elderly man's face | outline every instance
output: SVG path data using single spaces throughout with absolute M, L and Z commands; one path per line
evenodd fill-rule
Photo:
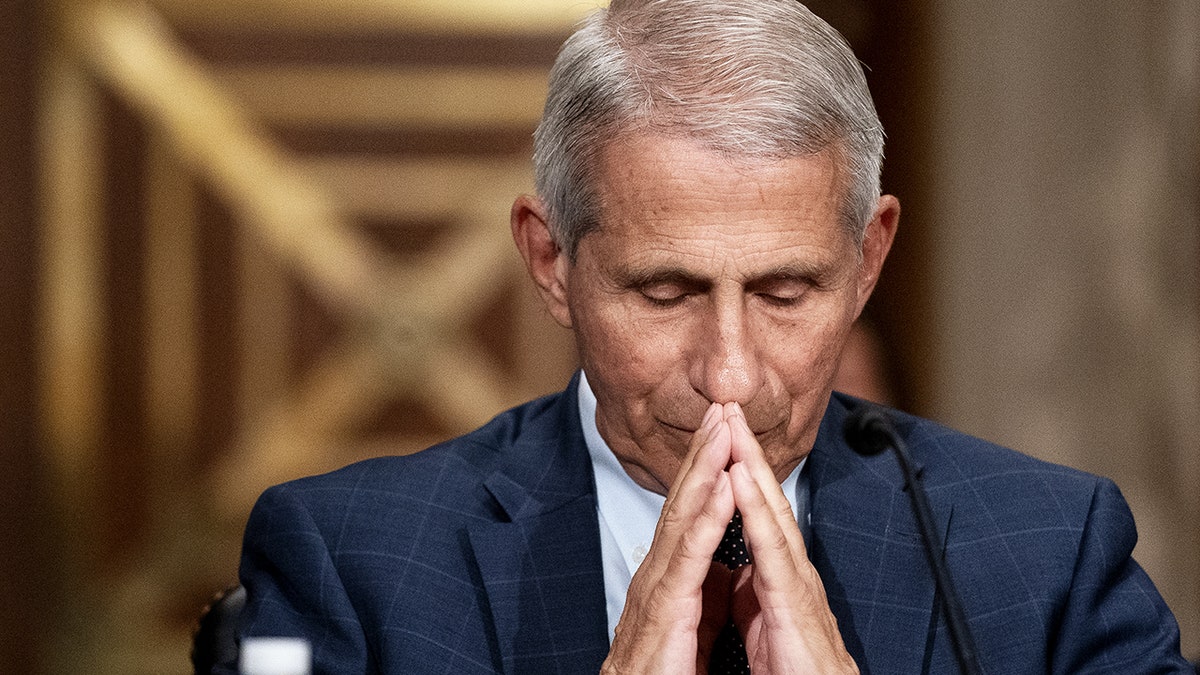
M 601 204 L 600 228 L 581 239 L 574 264 L 559 252 L 554 261 L 552 283 L 540 285 L 554 317 L 574 330 L 582 364 L 598 400 L 597 428 L 632 477 L 643 486 L 665 494 L 709 403 L 741 403 L 750 424 L 780 480 L 810 451 L 829 396 L 843 341 L 872 288 L 895 228 L 899 205 L 887 196 L 869 230 L 862 263 L 838 216 L 843 183 L 831 153 L 771 162 L 732 162 L 689 141 L 651 136 L 634 136 L 613 142 L 604 153 L 595 184 Z M 518 232 L 518 208 L 514 208 L 514 233 Z

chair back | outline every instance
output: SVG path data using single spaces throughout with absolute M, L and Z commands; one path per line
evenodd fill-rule
M 194 634 L 191 658 L 195 675 L 212 675 L 219 672 L 236 673 L 238 668 L 238 656 L 237 625 L 246 601 L 246 591 L 242 586 L 238 585 L 226 589 L 217 594 L 201 612 Z

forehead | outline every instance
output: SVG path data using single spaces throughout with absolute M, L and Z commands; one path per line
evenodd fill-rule
M 595 186 L 599 204 L 599 228 L 587 237 L 611 252 L 621 252 L 625 258 L 646 259 L 672 258 L 681 263 L 698 256 L 744 264 L 786 264 L 789 256 L 835 258 L 845 256 L 852 245 L 839 217 L 844 180 L 834 151 L 783 159 L 733 159 L 687 139 L 639 134 L 612 141 L 600 155 Z

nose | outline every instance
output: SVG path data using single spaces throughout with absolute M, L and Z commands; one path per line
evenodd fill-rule
M 692 336 L 694 357 L 690 366 L 690 376 L 693 388 L 711 402 L 725 403 L 737 402 L 745 407 L 761 389 L 764 377 L 752 328 L 749 324 L 745 306 L 740 300 L 714 304 L 706 314 L 700 329 Z

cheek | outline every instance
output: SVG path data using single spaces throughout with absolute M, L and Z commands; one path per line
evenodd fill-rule
M 614 382 L 627 395 L 648 394 L 659 388 L 662 383 L 671 379 L 671 373 L 681 368 L 680 348 L 678 344 L 662 335 L 630 323 L 616 323 L 603 331 L 587 333 L 585 352 L 582 357 L 586 366 L 604 370 L 609 377 L 620 379 Z
M 825 320 L 815 319 L 796 323 L 769 336 L 767 344 L 772 353 L 771 361 L 774 369 L 784 381 L 784 386 L 791 394 L 792 398 L 807 399 L 821 395 L 828 387 L 837 369 L 841 348 L 847 330 L 845 323 L 849 319 L 831 312 Z
M 673 349 L 663 336 L 648 328 L 645 322 L 632 316 L 617 303 L 593 302 L 581 303 L 573 308 L 572 315 L 582 365 L 590 371 L 589 377 L 601 378 L 608 384 L 627 395 L 647 389 Z

